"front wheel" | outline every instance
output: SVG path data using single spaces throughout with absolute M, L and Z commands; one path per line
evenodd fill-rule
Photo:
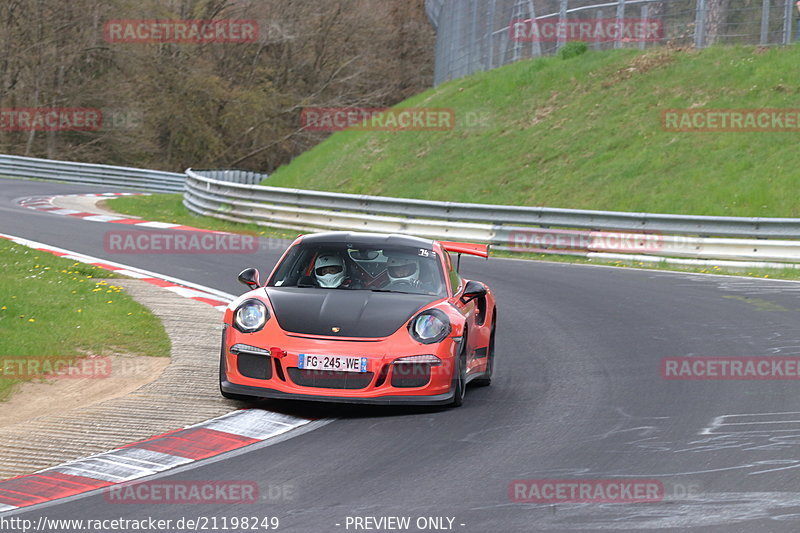
M 466 388 L 466 348 L 467 344 L 465 337 L 463 347 L 456 361 L 456 368 L 453 377 L 453 382 L 454 396 L 451 403 L 451 407 L 458 407 L 462 405 L 464 400 Z

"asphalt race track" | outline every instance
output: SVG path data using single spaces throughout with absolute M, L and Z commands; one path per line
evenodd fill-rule
M 256 480 L 267 500 L 250 505 L 126 505 L 109 503 L 100 492 L 4 515 L 25 518 L 146 519 L 279 517 L 279 531 L 306 532 L 355 531 L 353 517 L 411 517 L 411 532 L 419 518 L 443 517 L 442 526 L 465 532 L 612 530 L 797 531 L 800 527 L 800 401 L 797 380 L 667 381 L 660 376 L 660 359 L 675 356 L 784 356 L 800 354 L 800 283 L 496 259 L 464 258 L 462 274 L 489 283 L 497 295 L 499 317 L 495 379 L 490 388 L 469 388 L 464 406 L 456 409 L 386 408 L 265 401 L 257 406 L 314 418 L 337 418 L 334 422 L 296 437 L 162 474 L 161 480 Z M 113 191 L 95 187 L 0 179 L 0 231 L 239 294 L 245 291 L 235 278 L 243 267 L 258 266 L 264 275 L 271 269 L 286 243 L 266 243 L 257 255 L 110 255 L 103 250 L 103 236 L 110 225 L 22 209 L 15 200 L 26 196 Z M 509 498 L 509 485 L 517 479 L 658 479 L 665 487 L 665 499 L 657 503 L 563 503 L 556 505 L 516 503 Z

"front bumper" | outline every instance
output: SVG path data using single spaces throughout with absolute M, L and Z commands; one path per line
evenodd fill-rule
M 435 345 L 419 345 L 401 337 L 401 341 L 390 338 L 370 343 L 293 337 L 274 331 L 269 335 L 259 334 L 243 334 L 228 326 L 223 336 L 220 372 L 220 388 L 224 393 L 262 398 L 286 399 L 343 403 L 384 405 L 439 405 L 451 403 L 454 397 L 453 380 L 453 367 L 461 342 L 461 337 L 451 337 Z M 367 358 L 366 373 L 342 373 L 310 377 L 308 371 L 299 371 L 297 362 L 299 353 L 338 355 L 361 355 Z M 428 379 L 420 379 L 415 365 L 402 366 L 402 371 L 392 363 L 395 359 L 419 354 L 434 354 L 442 361 L 441 365 L 429 367 Z M 237 343 L 259 346 L 273 355 L 245 355 L 231 352 L 231 347 Z
M 444 394 L 425 396 L 408 396 L 390 395 L 374 397 L 352 397 L 289 393 L 267 388 L 238 385 L 223 379 L 220 384 L 221 389 L 226 393 L 237 394 L 262 398 L 313 401 L 319 402 L 342 403 L 377 405 L 445 405 L 452 402 L 454 395 L 453 391 Z

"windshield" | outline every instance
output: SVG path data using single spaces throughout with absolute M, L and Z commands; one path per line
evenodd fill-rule
M 406 246 L 366 246 L 347 243 L 321 243 L 309 244 L 301 242 L 288 252 L 267 284 L 270 287 L 292 287 L 349 290 L 365 290 L 446 296 L 446 287 L 437 255 L 432 249 Z

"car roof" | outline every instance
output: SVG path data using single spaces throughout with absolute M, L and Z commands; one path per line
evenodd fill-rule
M 432 240 L 407 235 L 375 233 L 338 231 L 340 232 L 329 232 L 309 234 L 302 236 L 302 243 L 319 244 L 350 243 L 355 245 L 368 246 L 398 246 L 421 247 L 432 248 L 434 243 Z

